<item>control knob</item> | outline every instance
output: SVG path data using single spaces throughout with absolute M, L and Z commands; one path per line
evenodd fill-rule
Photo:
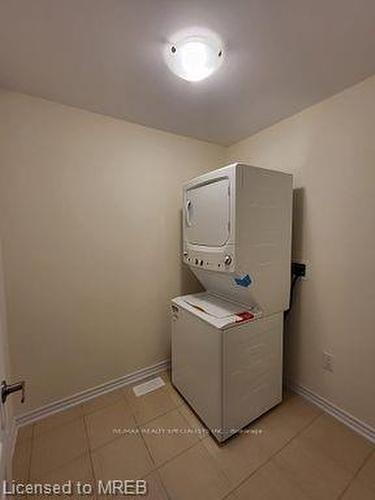
M 232 257 L 230 255 L 226 255 L 224 259 L 224 263 L 227 267 L 228 266 L 232 263 Z

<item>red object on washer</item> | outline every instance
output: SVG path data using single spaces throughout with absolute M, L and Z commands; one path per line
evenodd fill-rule
M 254 318 L 254 314 L 248 311 L 245 311 L 241 313 L 237 313 L 235 314 L 241 318 L 241 319 L 235 321 L 237 322 L 241 322 L 248 321 Z

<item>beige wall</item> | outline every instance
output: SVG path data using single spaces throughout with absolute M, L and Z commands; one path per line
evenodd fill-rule
M 271 127 L 229 148 L 228 159 L 239 160 L 259 166 L 294 173 L 295 195 L 293 253 L 295 258 L 310 261 L 311 275 L 308 280 L 298 284 L 296 299 L 287 329 L 287 364 L 291 378 L 370 425 L 375 426 L 375 209 L 375 77 L 372 78 Z M 334 373 L 322 370 L 322 353 L 326 350 L 334 355 Z
M 13 379 L 25 378 L 28 385 L 27 405 L 17 411 L 34 408 L 163 360 L 169 357 L 169 299 L 185 291 L 193 290 L 197 285 L 180 263 L 180 227 L 181 183 L 205 171 L 213 169 L 223 162 L 224 149 L 218 146 L 166 133 L 15 93 L 0 92 L 0 231 L 2 235 Z
M 179 255 L 181 187 L 183 181 L 224 163 L 223 159 L 242 161 L 295 174 L 295 198 L 293 249 L 294 257 L 310 262 L 310 278 L 297 286 L 295 303 L 287 327 L 287 367 L 293 379 L 370 425 L 375 426 L 375 321 L 373 315 L 375 303 L 375 195 L 375 81 L 374 77 L 224 150 L 217 146 L 153 130 L 45 101 L 7 92 L 0 92 L 0 230 L 2 234 L 13 379 L 26 378 L 29 388 L 27 408 L 34 408 L 164 359 L 169 355 L 168 298 L 198 286 L 187 271 L 181 268 Z M 322 353 L 325 349 L 334 355 L 334 373 L 322 370 Z

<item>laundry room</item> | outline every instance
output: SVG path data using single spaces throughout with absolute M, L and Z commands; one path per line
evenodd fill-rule
M 375 322 L 372 313 L 375 303 L 375 2 L 368 0 L 234 0 L 230 2 L 207 0 L 0 0 L 0 479 L 2 497 L 145 498 L 152 500 L 373 500 L 375 496 Z

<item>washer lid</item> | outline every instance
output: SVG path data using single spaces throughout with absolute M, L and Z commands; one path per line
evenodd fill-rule
M 203 293 L 199 294 L 188 295 L 184 297 L 184 301 L 196 308 L 207 314 L 216 318 L 221 318 L 231 317 L 242 309 L 239 305 L 228 301 L 206 292 Z
M 193 294 L 180 297 L 173 299 L 173 302 L 206 321 L 217 328 L 223 329 L 237 324 L 259 318 L 259 313 L 255 311 L 246 310 L 240 305 L 204 291 L 203 293 Z

